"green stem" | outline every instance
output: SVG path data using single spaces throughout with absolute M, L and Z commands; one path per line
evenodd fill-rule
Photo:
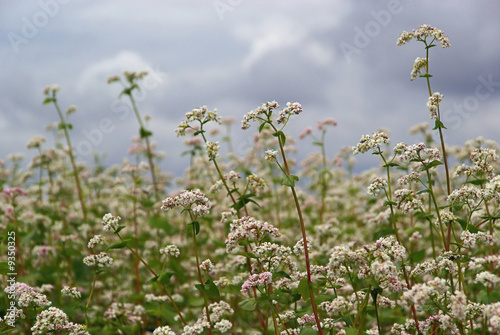
M 74 157 L 70 138 L 69 133 L 67 128 L 68 126 L 64 119 L 63 115 L 57 101 L 55 92 L 54 91 L 52 99 L 55 107 L 60 117 L 61 123 L 65 136 L 68 146 L 68 152 L 73 170 L 73 174 L 74 176 L 81 208 L 84 222 L 87 220 L 86 206 L 85 205 L 82 188 L 80 182 L 77 168 Z
M 204 286 L 204 284 L 201 272 L 199 260 L 197 243 L 196 238 L 196 233 L 195 226 L 194 224 L 192 225 L 193 229 L 193 241 L 195 253 L 196 263 L 199 280 L 202 287 Z M 209 324 L 209 334 L 211 335 L 212 333 L 212 327 L 210 317 L 208 302 L 207 298 L 204 292 L 202 292 L 202 294 L 204 301 L 206 313 L 207 321 Z
M 306 267 L 308 284 L 311 303 L 312 308 L 319 334 L 323 335 L 323 332 L 318 314 L 313 292 L 311 276 L 310 263 L 309 257 L 307 237 L 305 228 L 305 224 L 303 218 L 299 201 L 294 187 L 290 186 L 297 211 L 301 227 L 302 237 L 304 245 L 304 251 L 306 263 Z M 279 146 L 285 169 L 287 175 L 290 176 L 290 172 L 284 151 L 283 144 L 279 138 L 278 140 Z M 271 122 L 271 125 L 274 129 L 276 133 L 278 131 Z
M 155 171 L 155 166 L 153 162 L 153 157 L 151 148 L 149 140 L 149 135 L 146 134 L 144 137 L 146 144 L 147 156 L 149 164 L 151 171 L 151 175 L 154 195 L 157 202 L 160 202 L 160 197 L 158 193 L 158 188 Z M 146 131 L 138 110 L 137 105 L 133 96 L 131 92 L 128 95 L 130 99 L 135 115 L 139 123 L 141 129 L 140 132 L 140 136 L 143 137 L 143 131 Z

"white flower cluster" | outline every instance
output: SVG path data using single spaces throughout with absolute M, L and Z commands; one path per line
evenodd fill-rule
M 159 250 L 160 254 L 165 255 L 169 255 L 177 258 L 180 254 L 180 252 L 177 246 L 175 245 L 167 245 L 166 247 Z
M 275 237 L 280 237 L 281 235 L 278 229 L 272 225 L 266 222 L 259 221 L 254 218 L 249 216 L 245 216 L 240 219 L 234 220 L 233 221 L 230 226 L 230 232 L 226 241 L 226 247 L 227 253 L 235 249 L 240 241 L 246 240 L 251 241 L 259 241 L 263 238 L 266 233 L 268 233 Z
M 207 153 L 209 157 L 209 160 L 215 160 L 215 159 L 218 155 L 218 151 L 220 148 L 219 142 L 218 141 L 216 142 L 207 141 L 205 146 L 206 148 Z
M 213 271 L 214 267 L 214 265 L 210 259 L 205 259 L 200 265 L 200 269 L 205 271 L 209 272 Z
M 249 121 L 254 121 L 260 119 L 262 119 L 262 115 L 263 113 L 266 117 L 269 117 L 272 112 L 273 109 L 279 108 L 278 102 L 274 101 L 270 101 L 272 102 L 267 102 L 256 109 L 251 111 L 244 115 L 243 119 L 241 123 L 241 127 L 243 130 L 247 129 L 251 126 L 250 125 Z
M 157 328 L 153 331 L 153 335 L 175 335 L 175 331 L 174 333 L 169 326 L 162 326 Z
M 112 266 L 114 262 L 112 258 L 108 256 L 106 252 L 101 252 L 100 254 L 96 255 L 90 255 L 85 257 L 83 261 L 84 264 L 88 266 L 96 266 L 99 268 L 108 268 Z
M 287 107 L 281 110 L 279 114 L 279 116 L 276 120 L 278 124 L 283 123 L 292 115 L 296 115 L 300 114 L 303 110 L 301 104 L 297 102 L 287 102 Z
M 437 115 L 438 108 L 443 98 L 443 95 L 438 92 L 434 92 L 429 98 L 427 104 L 427 106 L 430 112 L 430 118 L 433 119 L 437 119 L 438 117 L 438 113 Z
M 272 161 L 276 160 L 276 159 L 278 152 L 278 151 L 270 149 L 265 151 L 265 159 L 272 162 Z
M 193 128 L 188 123 L 191 122 L 197 121 L 203 124 L 208 122 L 213 121 L 221 125 L 221 118 L 217 114 L 217 108 L 212 111 L 208 111 L 206 106 L 201 106 L 203 107 L 196 108 L 191 111 L 186 113 L 187 122 L 186 119 L 180 123 L 175 130 L 177 137 L 181 136 L 185 136 L 187 128 Z
M 472 233 L 466 230 L 465 230 L 461 233 L 460 238 L 463 242 L 463 246 L 467 248 L 474 248 L 477 242 L 483 242 L 489 245 L 493 245 L 494 244 L 494 240 L 492 235 L 482 232 Z
M 211 204 L 208 198 L 199 190 L 184 190 L 178 195 L 174 197 L 169 197 L 162 201 L 161 211 L 168 211 L 173 208 L 178 207 L 182 207 L 190 210 L 197 216 L 202 216 L 208 214 L 211 208 Z
M 102 225 L 103 223 L 103 229 L 106 231 L 115 231 L 119 226 L 119 220 L 121 220 L 121 217 L 119 216 L 114 216 L 110 213 L 108 213 L 103 216 L 103 220 Z
M 19 307 L 28 307 L 30 306 L 35 307 L 39 307 L 43 308 L 51 305 L 52 304 L 45 295 L 39 292 L 34 288 L 24 283 L 17 282 L 7 287 L 3 290 L 9 295 L 13 295 Z
M 388 135 L 384 132 L 375 132 L 370 135 L 363 135 L 360 140 L 360 141 L 356 146 L 352 147 L 352 151 L 354 155 L 360 153 L 364 153 L 370 150 L 380 150 L 381 144 L 389 144 L 389 139 Z
M 400 36 L 397 42 L 397 46 L 403 45 L 409 42 L 414 38 L 418 40 L 422 41 L 426 39 L 426 37 L 432 37 L 434 42 L 435 39 L 440 42 L 442 48 L 446 48 L 450 46 L 450 43 L 447 36 L 444 35 L 442 31 L 438 29 L 425 24 L 423 24 L 416 30 L 414 30 L 410 33 L 404 31 Z
M 96 245 L 101 244 L 105 244 L 103 243 L 107 240 L 106 239 L 103 235 L 94 235 L 89 241 L 87 247 L 90 248 L 94 248 Z
M 411 72 L 411 80 L 415 80 L 417 77 L 417 76 L 421 74 L 422 68 L 424 68 L 427 64 L 427 58 L 423 58 L 417 57 L 415 60 L 412 71 Z
M 68 316 L 61 310 L 55 307 L 51 307 L 37 315 L 36 322 L 31 329 L 32 335 L 42 335 L 62 332 L 74 335 L 91 335 L 87 331 L 85 326 L 80 324 L 76 324 L 68 321 Z
M 81 298 L 81 292 L 75 287 L 64 286 L 61 292 L 63 295 L 71 297 L 77 299 Z
M 375 197 L 380 191 L 386 189 L 384 188 L 388 186 L 387 180 L 386 180 L 382 178 L 378 177 L 374 179 L 374 180 L 368 187 L 367 193 L 371 196 Z

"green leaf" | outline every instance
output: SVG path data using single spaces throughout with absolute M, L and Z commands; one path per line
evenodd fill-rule
M 280 180 L 280 184 L 284 186 L 294 187 L 295 185 L 295 181 L 299 181 L 299 179 L 297 176 L 293 175 L 287 175 Z
M 430 192 L 430 190 L 428 189 L 424 189 L 419 191 L 415 194 L 431 193 Z
M 281 131 L 278 131 L 272 134 L 274 137 L 278 137 L 279 140 L 282 146 L 283 144 L 283 147 L 286 143 L 286 137 L 284 133 L 280 130 Z
M 14 331 L 16 329 L 14 328 L 8 330 L 1 332 L 0 331 L 0 335 L 9 333 Z
M 304 300 L 307 301 L 310 297 L 309 284 L 307 278 L 302 278 L 299 283 L 298 287 L 298 291 Z
M 345 329 L 346 335 L 358 335 L 358 330 L 354 328 L 347 328 Z
M 220 300 L 220 293 L 217 287 L 213 281 L 209 279 L 203 285 L 201 284 L 197 284 L 194 286 L 206 296 L 211 299 L 216 300 Z
M 140 138 L 145 138 L 151 136 L 152 136 L 152 132 L 148 130 L 144 129 L 146 128 L 141 127 L 139 131 L 140 133 Z
M 426 250 L 424 249 L 420 249 L 422 250 L 415 251 L 410 254 L 409 259 L 414 263 L 418 263 L 422 261 L 425 257 L 426 253 Z
M 266 122 L 263 122 L 259 127 L 258 132 L 261 133 L 266 124 Z
M 260 257 L 254 256 L 256 255 L 250 252 L 241 252 L 236 254 L 244 256 L 248 258 L 258 259 Z
M 43 102 L 42 104 L 48 104 L 54 101 L 54 99 L 52 98 L 46 98 Z
M 280 270 L 272 273 L 274 279 L 275 278 L 286 278 L 291 279 L 291 277 L 284 271 Z
M 383 204 L 384 208 L 385 207 L 390 205 L 397 206 L 397 203 L 392 201 L 385 201 Z
M 170 281 L 171 277 L 176 273 L 169 271 L 162 273 L 158 278 L 158 280 L 161 284 L 166 285 L 170 284 Z
M 195 235 L 198 235 L 200 231 L 200 225 L 198 221 L 193 221 L 190 223 L 187 224 L 189 225 L 193 225 L 194 229 Z
M 12 272 L 9 268 L 8 261 L 2 261 L 4 262 L 0 262 L 0 274 L 3 275 L 7 275 L 7 274 Z
M 131 239 L 128 239 L 117 243 L 115 243 L 111 245 L 107 248 L 108 250 L 111 249 L 120 249 L 125 248 L 130 240 Z
M 388 163 L 382 166 L 385 167 L 396 167 L 400 166 L 399 164 L 395 163 Z
M 303 327 L 299 334 L 302 335 L 315 335 L 320 333 L 316 330 L 312 328 L 308 327 Z
M 256 301 L 253 299 L 247 299 L 242 301 L 238 304 L 243 310 L 248 311 L 254 311 L 257 305 Z
M 323 145 L 323 143 L 321 142 L 316 141 L 311 144 L 322 147 Z
M 440 162 L 441 161 L 435 160 L 425 165 L 422 169 L 424 171 L 428 170 L 433 167 L 444 164 Z
M 439 128 L 447 129 L 441 121 L 437 120 L 435 120 L 435 127 L 432 129 L 435 130 Z
M 475 180 L 470 180 L 466 182 L 474 185 L 482 185 L 487 183 L 488 181 L 488 179 L 473 179 Z
M 123 226 L 119 226 L 116 230 L 115 233 L 118 233 L 126 227 L 125 225 L 121 225 Z

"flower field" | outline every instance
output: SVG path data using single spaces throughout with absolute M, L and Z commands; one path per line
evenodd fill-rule
M 338 124 L 330 118 L 318 122 L 315 128 L 306 128 L 300 135 L 286 133 L 287 123 L 299 122 L 307 111 L 297 102 L 281 103 L 270 101 L 241 116 L 241 132 L 254 132 L 253 147 L 243 156 L 234 155 L 231 136 L 215 142 L 210 128 L 230 129 L 235 121 L 203 106 L 190 111 L 174 131 L 184 139 L 190 163 L 179 180 L 160 168 L 164 143 L 156 143 L 134 99 L 147 72 L 129 72 L 109 78 L 108 83 L 124 87 L 119 98 L 131 101 L 138 124 L 139 133 L 122 165 L 82 164 L 71 145 L 71 115 L 77 108 L 60 109 L 57 85 L 45 88 L 45 108 L 54 110 L 59 125 L 51 130 L 57 140 L 54 147 L 46 147 L 44 136 L 33 137 L 26 149 L 37 153 L 26 168 L 20 155 L 13 154 L 0 162 L 0 240 L 0 272 L 2 280 L 0 295 L 0 334 L 287 334 L 500 334 L 500 182 L 497 143 L 482 138 L 472 139 L 459 147 L 447 146 L 444 135 L 448 130 L 441 117 L 440 106 L 446 94 L 431 90 L 432 76 L 429 70 L 433 54 L 451 46 L 447 36 L 438 29 L 424 25 L 415 30 L 402 33 L 396 44 L 421 43 L 426 57 L 418 57 L 410 74 L 412 80 L 426 81 L 428 90 L 427 112 L 431 122 L 417 125 L 411 130 L 423 139 L 415 144 L 403 143 L 376 129 L 333 157 L 327 157 L 328 133 Z M 300 163 L 289 157 L 298 141 L 312 141 L 318 149 Z M 355 156 L 370 153 L 380 168 L 354 173 Z

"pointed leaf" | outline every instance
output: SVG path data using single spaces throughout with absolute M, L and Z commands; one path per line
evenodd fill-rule
M 248 311 L 254 311 L 257 305 L 256 301 L 253 299 L 247 299 L 242 301 L 238 304 L 243 310 Z
M 130 240 L 131 239 L 128 239 L 117 243 L 115 243 L 111 245 L 107 248 L 108 250 L 111 249 L 120 249 L 125 248 Z
M 302 278 L 299 283 L 298 287 L 298 291 L 304 300 L 307 301 L 310 297 L 309 284 L 307 278 Z
M 168 285 L 170 282 L 171 277 L 176 273 L 169 271 L 168 271 L 163 273 L 158 277 L 158 281 L 164 285 Z

